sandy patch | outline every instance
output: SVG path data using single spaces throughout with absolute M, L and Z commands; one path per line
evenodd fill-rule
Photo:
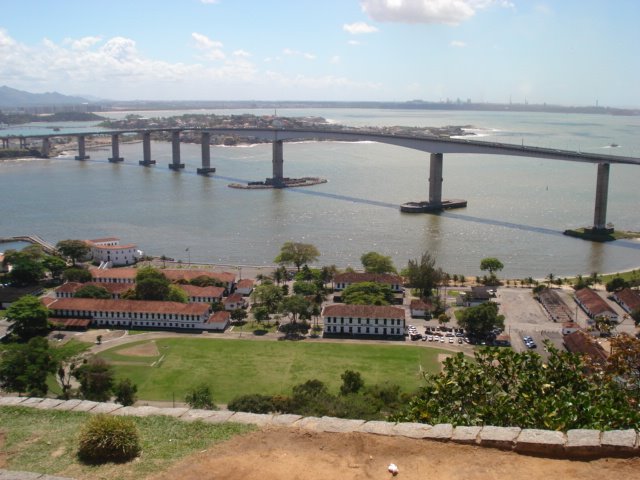
M 206 451 L 187 458 L 166 470 L 150 477 L 155 480 L 203 480 L 214 479 L 237 480 L 278 480 L 282 479 L 323 480 L 337 478 L 341 480 L 374 479 L 392 479 L 386 468 L 392 462 L 399 467 L 398 480 L 479 480 L 490 479 L 529 480 L 555 478 L 565 480 L 601 480 L 605 478 L 637 478 L 640 459 L 603 459 L 588 462 L 539 458 L 491 449 L 403 438 L 354 433 L 342 434 L 309 432 L 293 429 L 278 429 L 272 428 L 237 437 Z
M 127 356 L 148 357 L 156 357 L 160 355 L 159 351 L 154 340 L 152 341 L 133 346 L 122 350 L 118 350 L 118 354 Z

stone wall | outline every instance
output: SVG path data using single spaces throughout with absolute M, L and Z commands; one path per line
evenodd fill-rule
M 635 457 L 640 454 L 638 433 L 634 430 L 619 430 L 605 431 L 578 429 L 563 432 L 513 427 L 477 426 L 453 426 L 449 424 L 430 425 L 418 423 L 401 423 L 344 419 L 329 417 L 305 417 L 289 414 L 258 414 L 217 410 L 200 410 L 183 407 L 173 408 L 163 408 L 147 406 L 127 407 L 114 403 L 101 403 L 75 399 L 66 401 L 48 398 L 10 397 L 0 397 L 0 406 L 20 406 L 42 409 L 76 411 L 134 416 L 166 415 L 186 421 L 200 420 L 211 423 L 231 422 L 264 426 L 290 427 L 322 432 L 357 432 L 389 436 L 396 436 L 472 445 L 515 451 L 519 453 L 551 457 L 576 458 L 593 458 L 613 456 Z

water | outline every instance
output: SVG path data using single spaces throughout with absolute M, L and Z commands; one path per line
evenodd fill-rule
M 142 156 L 141 143 L 120 145 L 125 164 L 107 164 L 111 149 L 90 151 L 91 161 L 79 162 L 71 159 L 75 152 L 63 159 L 6 161 L 0 164 L 0 192 L 4 213 L 0 218 L 1 236 L 35 233 L 52 242 L 67 238 L 119 237 L 125 242 L 133 241 L 149 253 L 188 260 L 187 247 L 192 261 L 258 265 L 271 264 L 281 244 L 288 240 L 314 243 L 322 253 L 319 263 L 358 266 L 360 254 L 372 250 L 391 256 L 400 268 L 427 249 L 448 273 L 479 274 L 480 259 L 494 255 L 505 263 L 504 276 L 519 277 L 619 271 L 640 266 L 640 241 L 621 241 L 602 245 L 565 237 L 560 232 L 568 228 L 592 224 L 596 174 L 596 165 L 488 155 L 445 155 L 443 197 L 468 199 L 468 208 L 435 215 L 400 214 L 399 205 L 407 201 L 423 200 L 427 197 L 428 154 L 377 143 L 303 142 L 285 144 L 285 176 L 325 176 L 329 183 L 300 189 L 248 191 L 227 188 L 228 182 L 264 179 L 271 175 L 271 145 L 211 148 L 212 165 L 218 170 L 210 179 L 194 174 L 200 163 L 200 145 L 182 144 L 181 157 L 187 168 L 178 174 L 169 170 L 171 144 L 152 143 L 152 157 L 159 163 L 150 169 L 137 166 Z M 290 109 L 277 111 L 282 116 L 318 115 L 348 125 L 399 125 L 422 126 L 473 125 L 488 140 L 640 157 L 640 142 L 636 139 L 640 118 L 588 115 L 340 109 Z M 612 165 L 607 218 L 619 229 L 640 230 L 638 182 L 640 167 Z M 139 112 L 146 116 L 165 116 L 175 112 Z M 273 114 L 266 110 L 251 113 Z M 215 113 L 240 113 L 219 110 Z

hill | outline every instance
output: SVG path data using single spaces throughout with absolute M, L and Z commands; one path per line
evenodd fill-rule
M 20 108 L 42 106 L 49 106 L 72 105 L 86 103 L 89 101 L 81 97 L 69 96 L 61 94 L 57 92 L 33 93 L 19 90 L 3 85 L 0 89 L 0 108 Z

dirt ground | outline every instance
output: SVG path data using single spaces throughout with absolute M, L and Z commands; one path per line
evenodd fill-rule
M 151 477 L 154 480 L 205 480 L 214 479 L 237 480 L 274 480 L 278 479 L 323 480 L 390 479 L 394 477 L 386 470 L 391 462 L 399 467 L 398 480 L 474 480 L 497 479 L 530 480 L 555 478 L 565 480 L 601 480 L 605 478 L 640 479 L 640 459 L 602 459 L 590 461 L 577 461 L 540 458 L 492 449 L 403 438 L 354 433 L 343 434 L 310 432 L 301 430 L 269 428 L 232 439 L 211 449 L 185 459 L 166 471 Z
M 155 340 L 145 343 L 140 344 L 135 346 L 120 350 L 118 353 L 122 355 L 129 356 L 151 357 L 155 357 L 159 355 L 159 352 Z

